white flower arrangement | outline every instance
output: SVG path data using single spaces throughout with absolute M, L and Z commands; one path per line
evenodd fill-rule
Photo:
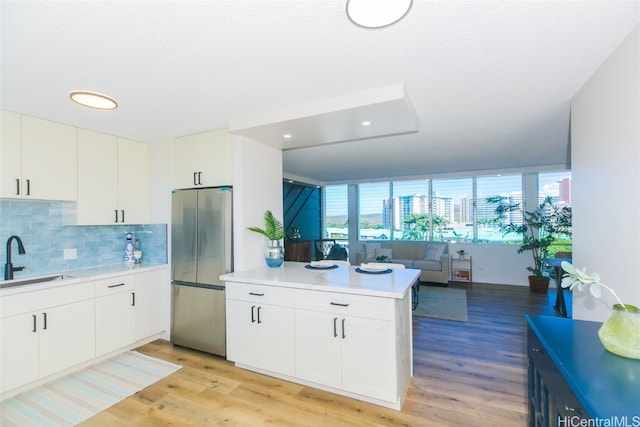
M 603 287 L 609 291 L 616 299 L 623 309 L 626 308 L 614 290 L 600 282 L 600 278 L 599 274 L 594 272 L 589 275 L 584 268 L 582 270 L 578 269 L 569 262 L 563 261 L 561 264 L 562 269 L 567 273 L 563 276 L 561 283 L 561 288 L 569 288 L 571 291 L 576 285 L 581 292 L 584 286 L 588 286 L 590 293 L 596 298 L 600 298 L 602 294 L 601 287 Z

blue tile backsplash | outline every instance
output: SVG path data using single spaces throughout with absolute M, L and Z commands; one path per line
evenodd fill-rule
M 76 206 L 75 202 L 9 200 L 3 199 L 0 203 L 0 261 L 2 265 L 1 281 L 4 277 L 4 265 L 6 261 L 6 241 L 12 235 L 18 235 L 23 241 L 26 253 L 19 256 L 16 242 L 12 242 L 12 260 L 14 267 L 25 266 L 24 270 L 15 273 L 15 278 L 69 271 L 79 269 L 123 263 L 127 232 L 133 233 L 134 239 L 140 239 L 143 254 L 142 263 L 167 263 L 167 224 L 161 224 L 96 226 L 75 226 L 76 214 Z M 77 249 L 77 259 L 64 260 L 64 249 Z

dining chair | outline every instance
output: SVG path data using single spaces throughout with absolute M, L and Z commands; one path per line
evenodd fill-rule
M 320 239 L 314 241 L 316 252 L 316 259 L 319 260 L 326 259 L 331 249 L 336 243 L 336 239 Z

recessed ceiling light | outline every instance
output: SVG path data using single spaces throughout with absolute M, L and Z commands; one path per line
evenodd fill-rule
M 373 123 L 370 121 L 364 121 L 360 123 L 362 124 L 360 125 L 365 126 L 369 126 Z
M 292 138 L 292 135 L 290 134 L 283 134 L 283 138 L 288 139 Z
M 412 5 L 412 0 L 347 0 L 346 9 L 347 16 L 356 25 L 367 28 L 379 28 L 391 25 L 402 19 L 409 11 Z
M 71 100 L 81 105 L 92 108 L 106 110 L 116 109 L 118 106 L 118 102 L 114 99 L 106 95 L 94 92 L 88 91 L 79 91 L 71 91 L 69 94 Z

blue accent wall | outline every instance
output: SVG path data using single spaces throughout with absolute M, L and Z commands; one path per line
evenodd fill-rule
M 25 270 L 13 273 L 16 278 L 62 272 L 80 269 L 123 263 L 127 233 L 132 233 L 134 237 L 140 239 L 143 254 L 142 263 L 167 263 L 167 224 L 92 226 L 75 226 L 76 216 L 76 202 L 6 200 L 0 202 L 0 262 L 2 266 L 1 281 L 4 277 L 4 265 L 6 261 L 6 241 L 12 235 L 17 235 L 22 239 L 26 251 L 25 255 L 19 255 L 16 242 L 12 242 L 12 260 L 14 267 L 24 266 Z M 64 249 L 77 249 L 77 259 L 64 260 Z

